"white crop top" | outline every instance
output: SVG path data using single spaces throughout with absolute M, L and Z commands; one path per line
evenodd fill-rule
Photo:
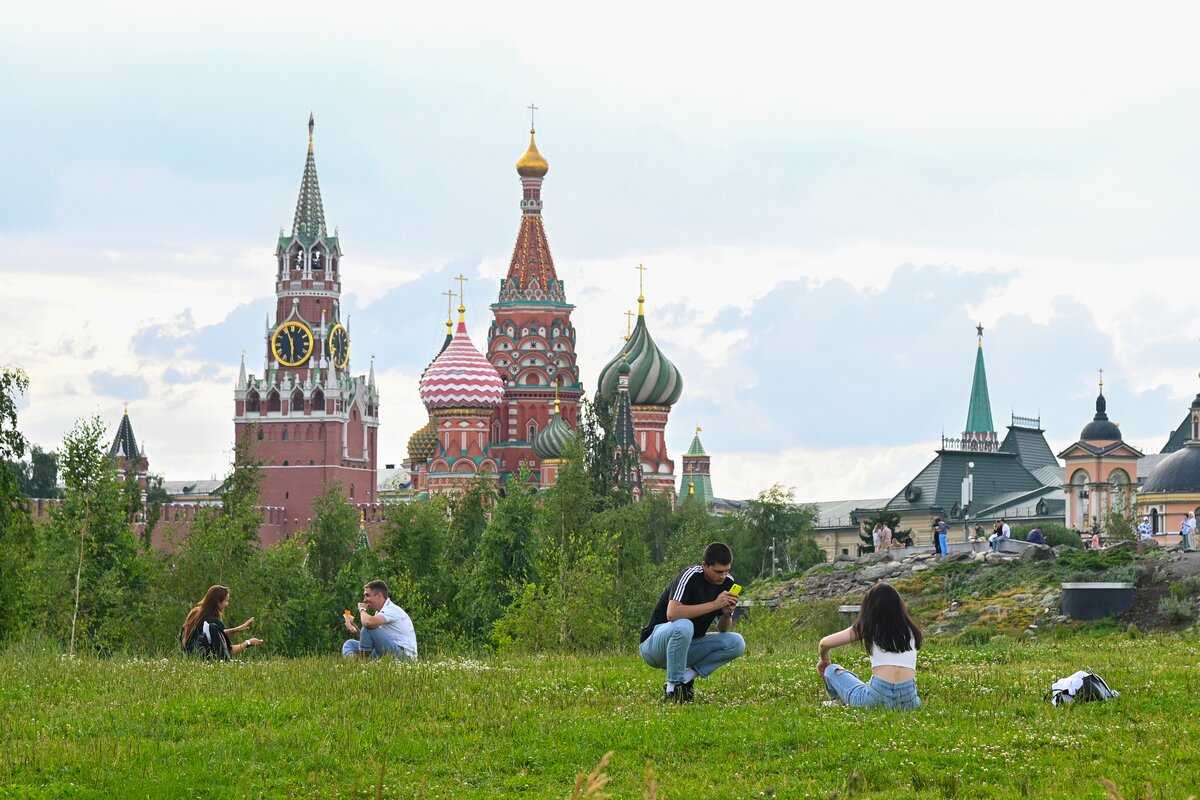
M 902 667 L 915 670 L 916 666 L 917 654 L 915 639 L 910 638 L 910 649 L 902 653 L 883 650 L 873 643 L 870 652 L 872 668 L 883 666 L 891 666 Z

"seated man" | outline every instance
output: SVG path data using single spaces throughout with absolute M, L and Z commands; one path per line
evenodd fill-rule
M 694 695 L 694 678 L 710 676 L 718 668 L 744 653 L 745 644 L 741 635 L 731 632 L 733 611 L 739 599 L 728 590 L 735 584 L 729 573 L 732 562 L 730 547 L 715 541 L 705 549 L 700 565 L 688 567 L 679 573 L 662 593 L 652 613 L 649 623 L 641 632 L 640 655 L 649 666 L 666 669 L 665 700 L 677 703 L 691 702 Z M 714 619 L 718 620 L 717 633 L 706 633 Z
M 359 638 L 347 640 L 343 645 L 342 654 L 346 657 L 378 658 L 386 655 L 415 660 L 418 654 L 415 632 L 410 616 L 389 598 L 387 583 L 381 580 L 374 580 L 364 586 L 363 601 L 358 604 L 360 628 L 352 622 L 352 617 L 348 612 L 344 620 L 345 627 Z
M 1027 535 L 1027 541 L 1032 544 L 1045 544 L 1045 540 L 1044 535 L 1040 527 L 1034 527 Z

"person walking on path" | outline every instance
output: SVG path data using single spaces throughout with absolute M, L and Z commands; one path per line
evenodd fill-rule
M 418 656 L 417 641 L 412 620 L 404 610 L 390 599 L 388 586 L 383 580 L 373 580 L 364 585 L 363 600 L 358 605 L 358 625 L 354 624 L 353 617 L 347 610 L 344 620 L 345 629 L 358 636 L 343 643 L 342 656 L 349 658 L 379 658 L 385 654 L 415 661 Z
M 923 641 L 922 634 L 896 590 L 887 583 L 880 582 L 873 585 L 863 597 L 858 618 L 852 626 L 820 639 L 817 672 L 824 681 L 830 702 L 862 707 L 882 706 L 891 709 L 911 710 L 921 707 L 915 680 L 917 655 Z M 870 655 L 872 675 L 866 684 L 849 670 L 829 660 L 831 649 L 860 641 Z
M 704 551 L 701 564 L 683 569 L 663 591 L 646 625 L 641 632 L 639 651 L 644 661 L 653 668 L 667 670 L 663 699 L 674 703 L 690 703 L 694 697 L 694 679 L 709 677 L 714 671 L 742 655 L 746 646 L 743 637 L 731 631 L 733 613 L 739 599 L 731 590 L 735 585 L 731 576 L 732 554 L 726 543 L 712 542 Z M 717 633 L 707 633 L 713 620 L 717 620 Z
M 231 599 L 231 591 L 222 585 L 213 585 L 207 591 L 203 599 L 188 612 L 180 632 L 180 643 L 186 652 L 217 660 L 226 660 L 250 647 L 262 645 L 262 640 L 252 637 L 238 644 L 231 644 L 228 635 L 248 630 L 254 621 L 252 616 L 241 625 L 231 628 L 225 628 L 223 614 Z

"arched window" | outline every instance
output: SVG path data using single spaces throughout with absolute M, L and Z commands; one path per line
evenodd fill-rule
M 264 430 L 260 427 L 257 432 L 257 440 L 261 441 L 264 440 L 265 434 Z
M 268 412 L 279 412 L 281 409 L 281 401 L 279 393 L 273 389 L 268 395 L 267 402 L 267 408 Z
M 318 388 L 319 389 L 314 390 L 311 397 L 311 408 L 313 413 L 325 413 L 325 401 L 322 390 Z
M 281 436 L 282 441 L 289 441 L 289 431 L 286 427 L 282 429 Z
M 528 441 L 532 442 L 536 435 L 538 430 L 536 420 L 531 420 L 528 424 L 527 430 L 528 436 Z
M 303 392 L 298 388 L 293 394 L 291 400 L 291 407 L 293 412 L 303 412 L 304 408 L 304 397 Z
M 321 442 L 325 441 L 325 428 L 323 423 L 318 428 L 318 441 Z
M 349 493 L 350 498 L 354 498 L 355 496 L 355 488 L 354 484 L 350 484 Z
M 501 424 L 499 420 L 495 420 L 492 425 L 492 442 L 495 443 L 502 441 L 501 434 Z
M 247 412 L 260 412 L 260 398 L 257 391 L 251 390 L 246 397 L 246 403 L 245 407 Z
M 308 425 L 306 429 L 305 442 L 313 442 L 313 429 L 312 425 Z

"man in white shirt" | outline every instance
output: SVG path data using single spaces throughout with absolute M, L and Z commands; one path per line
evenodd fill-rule
M 1192 536 L 1196 531 L 1196 521 L 1194 512 L 1187 512 L 1186 516 L 1181 526 L 1181 532 L 1182 546 L 1185 551 L 1191 549 Z
M 348 611 L 344 619 L 345 627 L 359 638 L 347 640 L 343 645 L 342 654 L 346 657 L 378 658 L 386 654 L 415 661 L 418 655 L 415 630 L 409 615 L 389 598 L 387 583 L 381 580 L 374 580 L 364 586 L 363 601 L 358 604 L 359 625 L 355 625 Z

